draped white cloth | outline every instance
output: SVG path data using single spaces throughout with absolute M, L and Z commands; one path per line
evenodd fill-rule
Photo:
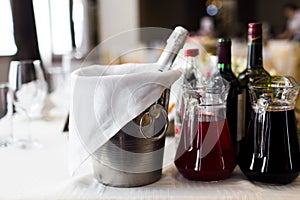
M 71 74 L 71 98 L 69 136 L 69 155 L 70 171 L 72 175 L 81 165 L 85 160 L 119 131 L 123 126 L 136 117 L 157 100 L 165 89 L 170 87 L 180 76 L 180 71 L 174 70 L 163 72 L 158 71 L 159 65 L 155 63 L 149 64 L 130 64 L 103 66 L 96 65 L 82 68 L 77 70 Z

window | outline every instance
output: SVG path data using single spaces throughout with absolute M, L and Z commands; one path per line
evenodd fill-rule
M 0 0 L 0 25 L 1 29 L 0 34 L 0 56 L 10 56 L 16 54 L 17 50 L 17 49 L 14 38 L 13 29 L 13 22 L 11 9 L 10 0 Z
M 87 0 L 73 0 L 73 15 L 71 20 L 70 17 L 70 0 L 32 0 L 33 2 L 36 26 L 40 53 L 51 59 L 52 55 L 62 55 L 67 54 L 72 51 L 72 40 L 70 24 L 72 19 L 74 23 L 76 48 L 83 48 L 86 44 L 85 37 L 88 37 L 86 32 L 83 30 L 87 30 L 87 7 Z M 0 0 L 0 56 L 11 56 L 17 53 L 17 47 L 14 39 L 13 18 L 10 0 Z
M 39 41 L 40 51 L 43 51 L 42 47 L 43 48 L 51 49 L 52 54 L 57 55 L 62 55 L 67 54 L 73 50 L 72 44 L 71 27 L 70 23 L 73 19 L 74 26 L 76 47 L 79 48 L 85 45 L 83 40 L 85 35 L 84 36 L 85 22 L 85 18 L 84 13 L 85 0 L 73 0 L 73 15 L 71 20 L 70 17 L 70 0 L 33 0 L 37 29 L 37 33 Z
M 65 54 L 71 51 L 72 49 L 71 33 L 70 26 L 70 17 L 69 4 L 69 0 L 50 0 L 50 18 L 51 24 L 52 46 L 52 50 L 54 54 L 56 54 L 60 55 Z

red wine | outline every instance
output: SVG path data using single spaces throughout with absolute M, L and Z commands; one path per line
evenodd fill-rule
M 299 176 L 300 162 L 300 157 L 299 148 L 294 110 L 282 110 L 278 111 L 266 111 L 265 118 L 265 127 L 258 118 L 260 116 L 256 112 L 252 111 L 251 122 L 250 121 L 248 132 L 242 142 L 240 154 L 238 161 L 239 166 L 245 175 L 251 180 L 259 182 L 275 184 L 286 184 L 291 182 Z
M 235 157 L 229 131 L 227 120 L 221 119 L 222 120 L 215 121 L 195 122 L 199 124 L 194 137 L 190 135 L 190 127 L 187 126 L 188 121 L 186 120 L 184 121 L 180 142 L 176 153 L 176 157 L 175 164 L 180 173 L 185 177 L 189 179 L 195 180 L 208 181 L 215 181 L 224 179 L 228 178 L 231 174 L 235 166 L 236 166 Z M 203 142 L 208 134 L 215 134 L 210 136 L 210 142 L 216 141 L 216 143 L 212 145 L 212 149 L 210 151 L 204 148 L 204 146 L 202 150 Z M 205 151 L 210 153 L 206 155 Z

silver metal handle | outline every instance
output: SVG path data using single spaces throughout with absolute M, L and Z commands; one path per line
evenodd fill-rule
M 168 119 L 167 118 L 167 113 L 163 107 L 160 108 L 160 113 L 162 113 L 166 120 L 166 122 L 164 126 L 164 131 L 163 129 L 162 133 L 157 136 L 153 137 L 149 137 L 144 133 L 142 124 L 146 116 L 148 115 L 150 119 L 150 123 L 149 124 L 150 126 L 154 125 L 155 121 L 155 120 L 159 118 L 159 116 L 153 116 L 150 111 L 144 113 L 140 120 L 139 127 L 140 132 L 143 136 L 144 138 L 149 139 L 159 140 L 160 139 L 164 136 L 167 130 L 169 123 Z M 159 115 L 161 114 L 155 113 Z M 158 104 L 153 105 L 155 106 Z

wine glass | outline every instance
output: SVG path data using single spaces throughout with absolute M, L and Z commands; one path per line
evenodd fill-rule
M 12 122 L 11 118 L 12 114 L 12 104 L 10 88 L 8 83 L 4 83 L 0 82 L 0 147 L 5 147 L 9 146 L 13 144 L 12 142 L 13 138 L 12 133 Z
M 9 80 L 10 86 L 12 90 L 13 96 L 13 103 L 17 112 L 24 115 L 28 119 L 27 126 L 27 133 L 26 138 L 16 139 L 15 144 L 16 145 L 21 148 L 28 149 L 34 148 L 42 146 L 36 139 L 32 138 L 30 128 L 32 119 L 38 111 L 40 111 L 43 106 L 47 93 L 47 86 L 41 64 L 41 60 L 22 60 L 20 61 L 11 61 L 10 65 L 9 74 Z

